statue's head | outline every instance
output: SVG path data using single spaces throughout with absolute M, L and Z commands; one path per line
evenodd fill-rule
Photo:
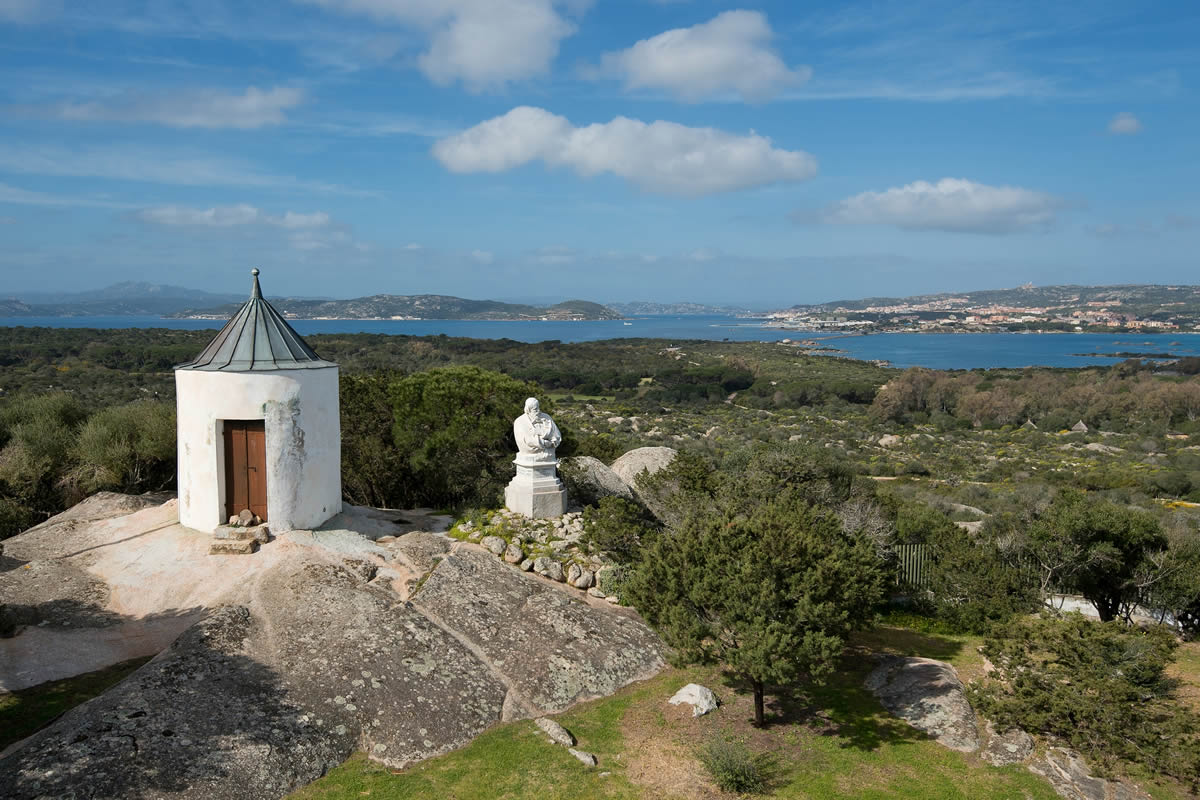
M 531 417 L 536 417 L 540 412 L 540 406 L 539 402 L 536 398 L 530 397 L 525 402 L 524 408 L 525 414 Z

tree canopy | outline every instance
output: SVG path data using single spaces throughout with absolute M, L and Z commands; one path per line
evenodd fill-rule
M 1027 549 L 1046 570 L 1056 571 L 1055 580 L 1064 588 L 1073 590 L 1093 603 L 1102 621 L 1110 621 L 1121 615 L 1127 616 L 1141 595 L 1136 578 L 1145 558 L 1152 553 L 1166 549 L 1168 540 L 1159 522 L 1149 513 L 1071 491 L 1063 491 L 1031 527 Z
M 817 682 L 832 671 L 848 632 L 866 622 L 884 595 L 888 577 L 870 541 L 846 534 L 836 515 L 807 503 L 799 493 L 791 490 L 764 501 L 745 514 L 730 510 L 700 510 L 646 548 L 626 592 L 636 607 L 675 650 L 678 661 L 722 664 L 751 684 L 755 694 L 755 724 L 763 726 L 765 684 L 790 682 L 804 673 Z
M 510 463 L 517 450 L 512 431 L 512 420 L 521 413 L 526 397 L 541 394 L 537 385 L 473 366 L 454 366 L 411 374 L 392 381 L 388 390 L 394 415 L 391 430 L 394 444 L 407 465 L 415 485 L 420 485 L 424 504 L 456 507 L 465 503 L 497 504 L 502 488 L 512 474 Z M 553 410 L 547 399 L 542 401 L 543 411 Z

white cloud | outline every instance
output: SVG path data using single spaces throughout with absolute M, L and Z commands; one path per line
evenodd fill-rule
M 285 110 L 296 106 L 304 100 L 304 91 L 294 88 L 277 87 L 267 90 L 249 87 L 242 94 L 213 89 L 191 90 L 152 94 L 128 92 L 101 100 L 78 103 L 65 103 L 54 107 L 53 115 L 66 120 L 157 124 L 180 128 L 220 128 L 253 129 L 285 122 Z
M 202 156 L 145 147 L 88 147 L 64 148 L 9 144 L 0 142 L 0 170 L 28 174 L 71 177 L 103 178 L 116 180 L 190 186 L 232 186 L 341 194 L 357 196 L 376 196 L 376 192 L 298 179 L 294 176 L 265 173 L 252 163 L 237 159 Z
M 403 247 L 404 250 L 411 251 L 419 251 L 424 249 L 422 244 L 414 243 L 409 243 Z
M 623 78 L 628 89 L 664 89 L 686 100 L 694 101 L 731 91 L 750 101 L 761 101 L 771 98 L 784 88 L 801 84 L 811 76 L 811 69 L 805 66 L 790 69 L 769 45 L 774 35 L 764 14 L 754 11 L 734 10 L 724 12 L 707 22 L 690 27 L 670 30 L 648 39 L 641 40 L 626 50 L 606 53 L 602 56 L 599 73 Z
M 1130 135 L 1140 133 L 1143 127 L 1141 123 L 1134 114 L 1127 112 L 1120 112 L 1111 119 L 1108 125 L 1108 130 L 1111 134 L 1120 135 Z
M 7 204 L 58 207 L 90 207 L 119 209 L 124 208 L 129 208 L 129 205 L 104 198 L 99 198 L 82 195 L 65 195 L 41 192 L 22 188 L 0 182 L 0 203 Z
M 36 22 L 53 15 L 59 10 L 59 2 L 55 0 L 0 0 L 0 22 L 29 23 Z
M 816 160 L 806 152 L 774 148 L 770 139 L 757 134 L 737 135 L 711 128 L 696 128 L 665 121 L 644 122 L 619 116 L 611 121 L 576 128 L 565 118 L 539 108 L 522 106 L 437 142 L 432 153 L 448 169 L 457 173 L 500 172 L 539 160 L 551 167 L 568 167 L 587 177 L 607 172 L 629 180 L 647 191 L 686 195 L 701 195 L 775 183 L 807 180 L 817 174 Z
M 471 257 L 480 264 L 491 264 L 494 260 L 494 255 L 492 252 L 477 249 L 470 252 Z
M 472 90 L 503 86 L 508 82 L 545 74 L 558 53 L 560 41 L 576 32 L 576 25 L 560 12 L 560 6 L 566 6 L 566 12 L 582 13 L 588 2 L 556 2 L 552 0 L 301 0 L 327 9 L 366 15 L 376 20 L 417 27 L 429 33 L 429 47 L 418 59 L 419 69 L 437 85 L 448 85 L 460 80 Z
M 945 178 L 935 183 L 920 181 L 880 192 L 870 191 L 847 198 L 825 212 L 821 219 L 828 223 L 893 225 L 905 229 L 998 234 L 1016 232 L 1046 225 L 1053 221 L 1056 210 L 1063 205 L 1061 199 L 1044 193 L 1013 186 L 990 186 L 963 179 Z
M 362 252 L 370 249 L 367 245 L 355 242 L 345 231 L 332 231 L 312 229 L 306 229 L 291 233 L 288 237 L 289 246 L 293 249 L 299 251 L 311 251 L 328 250 L 338 247 L 350 247 Z
M 534 258 L 540 263 L 549 266 L 560 266 L 574 263 L 576 259 L 576 254 L 571 248 L 556 245 L 539 248 L 534 254 Z
M 253 206 L 245 204 L 198 209 L 176 206 L 166 206 L 144 209 L 138 212 L 138 218 L 146 222 L 167 226 L 216 227 L 261 226 L 277 227 L 289 230 L 321 228 L 331 225 L 331 217 L 326 213 L 321 211 L 306 214 L 289 211 L 279 216 L 269 214 Z

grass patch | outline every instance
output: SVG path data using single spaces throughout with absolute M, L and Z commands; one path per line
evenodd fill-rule
M 319 781 L 291 796 L 299 800 L 369 797 L 391 799 L 441 797 L 461 800 L 589 798 L 681 798 L 709 800 L 732 797 L 713 782 L 698 759 L 699 745 L 718 737 L 743 742 L 750 756 L 772 765 L 764 798 L 911 798 L 951 800 L 985 797 L 1018 800 L 1056 800 L 1050 785 L 1021 767 L 992 768 L 974 756 L 948 750 L 885 711 L 861 685 L 874 663 L 866 656 L 867 648 L 949 659 L 969 668 L 978 662 L 977 637 L 949 637 L 883 626 L 852 641 L 839 670 L 825 687 L 769 688 L 767 729 L 753 728 L 753 698 L 717 668 L 673 669 L 600 700 L 582 704 L 556 718 L 578 738 L 579 747 L 598 755 L 598 769 L 585 768 L 527 721 L 496 726 L 462 749 L 396 772 L 358 755 Z M 692 718 L 689 707 L 672 707 L 664 701 L 689 681 L 705 684 L 719 693 L 723 707 L 706 717 Z
M 1183 643 L 1176 651 L 1176 661 L 1167 668 L 1167 675 L 1180 681 L 1178 695 L 1181 700 L 1191 706 L 1194 711 L 1200 714 L 1200 640 Z
M 47 682 L 0 696 L 0 750 L 32 734 L 72 708 L 100 694 L 126 677 L 150 659 L 146 657 L 128 661 L 97 671 L 61 680 Z

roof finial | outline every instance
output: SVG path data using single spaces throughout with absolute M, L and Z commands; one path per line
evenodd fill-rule
M 253 277 L 253 282 L 251 298 L 261 298 L 262 296 L 258 278 L 260 273 L 259 269 L 254 268 L 250 271 Z

